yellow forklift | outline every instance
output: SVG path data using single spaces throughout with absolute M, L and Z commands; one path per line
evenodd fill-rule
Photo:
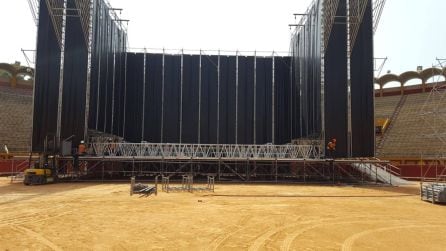
M 57 177 L 56 160 L 54 155 L 55 149 L 55 137 L 50 141 L 48 135 L 45 140 L 45 144 L 44 153 L 40 157 L 40 162 L 34 163 L 34 166 L 29 168 L 24 171 L 24 182 L 23 180 L 24 185 L 36 185 L 52 183 L 56 182 Z M 53 152 L 51 156 L 49 156 L 49 152 Z
M 23 180 L 24 185 L 35 185 L 53 183 L 55 182 L 56 178 L 54 167 L 55 166 L 51 166 L 46 163 L 42 166 L 37 162 L 34 166 L 33 168 L 26 169 L 24 172 L 24 182 Z

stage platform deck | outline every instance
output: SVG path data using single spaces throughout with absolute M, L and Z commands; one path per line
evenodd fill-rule
M 130 161 L 145 162 L 169 162 L 173 161 L 182 162 L 246 162 L 270 162 L 293 163 L 309 163 L 314 164 L 319 163 L 324 164 L 333 162 L 337 164 L 353 164 L 357 163 L 368 164 L 387 164 L 391 163 L 387 160 L 354 158 L 344 158 L 340 159 L 326 158 L 311 159 L 297 158 L 239 158 L 235 157 L 231 158 L 225 157 L 226 158 L 206 157 L 166 157 L 158 156 L 160 157 L 144 156 L 90 156 L 79 156 L 79 161 L 95 161 L 118 162 L 126 162 Z M 60 160 L 71 160 L 74 158 L 71 156 L 61 156 L 56 158 Z

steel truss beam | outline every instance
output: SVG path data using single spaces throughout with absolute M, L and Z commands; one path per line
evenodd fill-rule
M 249 159 L 253 158 L 258 159 L 313 159 L 320 158 L 322 150 L 319 145 L 248 145 L 226 144 L 181 144 L 159 143 L 119 143 L 112 142 L 108 143 L 91 143 L 90 148 L 96 156 L 127 156 L 151 158 L 196 158 L 217 159 L 222 158 L 245 159 Z

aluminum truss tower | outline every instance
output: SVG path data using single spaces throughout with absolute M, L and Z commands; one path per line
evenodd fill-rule
M 432 67 L 433 72 L 435 70 L 441 69 L 441 74 L 431 74 L 434 76 L 432 80 L 434 84 L 425 102 L 421 108 L 419 113 L 424 122 L 424 126 L 427 130 L 427 134 L 422 136 L 431 140 L 431 143 L 438 145 L 438 151 L 435 156 L 426 156 L 422 145 L 420 151 L 424 157 L 435 157 L 439 159 L 446 159 L 446 106 L 445 108 L 446 101 L 446 83 L 440 78 L 442 77 L 446 78 L 445 65 L 446 67 L 446 60 L 438 59 L 437 58 L 438 64 Z

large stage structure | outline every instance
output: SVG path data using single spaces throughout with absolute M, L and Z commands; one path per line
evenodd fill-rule
M 58 158 L 59 164 L 58 174 L 60 178 L 73 181 L 96 180 L 120 180 L 130 177 L 153 179 L 160 175 L 164 177 L 180 180 L 182 176 L 187 175 L 203 181 L 210 176 L 215 177 L 216 181 L 245 182 L 280 182 L 325 183 L 338 184 L 339 182 L 356 183 L 402 184 L 403 180 L 399 178 L 400 170 L 388 162 L 373 158 L 327 159 L 321 158 L 321 150 L 318 145 L 251 145 L 221 144 L 181 144 L 159 143 L 136 143 L 106 142 L 96 141 L 89 150 L 88 155 L 78 156 L 75 161 L 71 156 L 62 156 Z M 73 163 L 79 161 L 78 165 Z
M 106 0 L 41 0 L 39 15 L 33 121 L 32 152 L 45 152 L 49 134 L 59 148 L 67 138 L 77 145 L 82 140 L 90 141 L 91 133 L 110 135 L 120 141 L 106 142 L 90 142 L 91 156 L 83 160 L 105 157 L 109 161 L 152 160 L 155 156 L 159 165 L 169 156 L 165 151 L 181 152 L 180 157 L 186 160 L 205 159 L 221 160 L 222 156 L 228 161 L 257 160 L 273 164 L 280 160 L 290 163 L 314 159 L 318 164 L 325 155 L 325 144 L 334 137 L 338 143 L 335 157 L 374 157 L 373 86 L 373 25 L 371 0 L 315 0 L 296 26 L 288 56 L 278 53 L 203 51 L 150 51 L 143 49 L 136 52 L 127 48 L 127 31 L 125 23 Z M 313 142 L 310 146 L 295 142 Z

